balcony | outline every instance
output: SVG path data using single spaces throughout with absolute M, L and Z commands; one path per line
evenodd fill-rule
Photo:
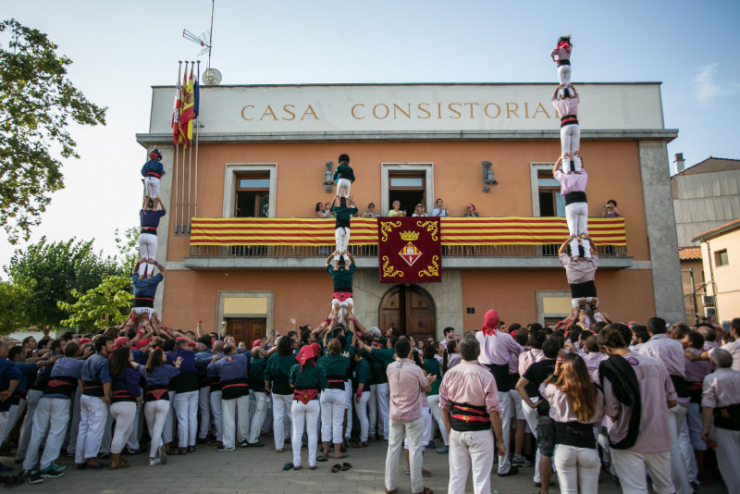
M 218 218 L 214 219 L 193 219 L 190 254 L 184 261 L 185 267 L 197 270 L 242 269 L 314 269 L 321 267 L 334 248 L 334 220 L 295 218 Z M 565 218 L 445 218 L 441 219 L 442 267 L 450 269 L 478 269 L 482 268 L 517 269 L 562 269 L 557 257 L 557 250 L 568 234 Z M 633 267 L 633 260 L 627 253 L 624 219 L 591 218 L 589 222 L 589 231 L 596 244 L 601 269 L 623 269 Z M 378 269 L 377 219 L 352 219 L 352 232 L 349 250 L 355 258 L 358 268 Z

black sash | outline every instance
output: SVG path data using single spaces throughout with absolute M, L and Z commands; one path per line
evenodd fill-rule
M 571 64 L 569 59 L 562 59 L 558 61 L 558 64 L 559 66 L 566 65 L 570 66 Z
M 597 293 L 595 283 L 592 279 L 591 281 L 581 282 L 583 283 L 570 284 L 571 292 L 571 298 L 579 298 L 596 297 Z
M 734 431 L 740 430 L 740 404 L 735 404 L 724 407 L 718 407 L 714 409 L 714 423 L 715 427 Z
M 293 388 L 290 387 L 289 380 L 288 376 L 284 376 L 273 376 L 272 385 L 272 393 L 280 395 L 293 395 Z
M 212 393 L 217 391 L 221 391 L 221 383 L 218 377 L 214 378 L 210 378 L 210 390 Z
M 61 394 L 70 398 L 76 391 L 78 380 L 73 377 L 63 376 L 57 376 L 49 380 L 43 392 L 43 395 Z
M 153 298 L 149 297 L 135 297 L 134 302 L 134 308 L 138 308 L 142 307 L 149 308 L 153 308 L 154 300 Z
M 199 390 L 199 384 L 196 371 L 188 371 L 186 372 L 181 372 L 174 380 L 174 384 L 176 393 L 183 393 L 197 391 Z
M 686 387 L 689 398 L 691 403 L 701 404 L 702 395 L 703 389 L 703 384 L 700 380 L 699 382 L 686 382 Z
M 508 372 L 509 367 L 508 364 L 501 365 L 491 364 L 484 365 L 490 370 L 494 377 L 499 392 L 507 392 L 510 390 Z
M 578 203 L 587 203 L 587 198 L 586 193 L 582 191 L 574 191 L 569 193 L 564 196 L 566 206 L 571 204 Z
M 104 395 L 103 384 L 99 382 L 83 382 L 83 395 L 94 397 L 103 397 Z
M 51 378 L 47 376 L 45 377 L 37 377 L 33 384 L 31 388 L 31 390 L 39 391 L 43 391 Z
M 683 377 L 674 375 L 669 375 L 672 381 L 678 398 L 685 398 L 689 397 L 689 394 L 687 388 L 685 379 Z
M 236 399 L 240 397 L 248 395 L 248 384 L 246 378 L 238 379 L 224 381 L 221 382 L 222 394 L 222 400 Z
M 343 375 L 328 375 L 327 377 L 328 385 L 328 389 L 335 389 L 344 390 L 345 388 L 344 384 L 345 380 Z
M 157 235 L 157 228 L 152 226 L 142 226 L 140 232 L 142 234 L 146 234 Z
M 128 390 L 124 389 L 119 390 L 114 390 L 112 394 L 111 403 L 125 402 L 136 402 L 135 398 L 130 394 Z
M 166 385 L 153 385 L 146 391 L 144 399 L 145 402 L 159 401 L 160 400 L 169 401 L 169 394 L 167 388 L 169 387 Z
M 561 422 L 555 422 L 555 444 L 559 444 L 582 448 L 596 449 L 596 442 L 592 424 L 583 424 L 576 421 L 563 423 Z
M 466 404 L 461 404 L 452 402 L 452 408 L 450 412 L 451 420 L 451 428 L 459 432 L 476 431 L 491 430 L 490 417 L 485 406 L 478 406 Z

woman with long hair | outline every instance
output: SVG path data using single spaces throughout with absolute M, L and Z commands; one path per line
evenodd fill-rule
M 341 447 L 343 443 L 342 434 L 342 427 L 346 402 L 345 387 L 345 377 L 351 361 L 341 354 L 342 348 L 341 342 L 336 337 L 328 341 L 327 354 L 318 360 L 318 365 L 324 370 L 328 384 L 327 388 L 320 395 L 321 423 L 322 457 L 318 460 L 325 461 L 329 454 L 329 446 L 330 442 L 334 444 L 334 458 L 338 459 L 343 457 Z
M 432 425 L 430 428 L 430 442 L 434 435 L 434 424 L 436 423 L 439 429 L 444 445 L 437 449 L 437 453 L 442 454 L 447 454 L 449 445 L 447 431 L 443 420 L 439 403 L 439 389 L 442 379 L 441 366 L 437 358 L 438 348 L 442 348 L 446 352 L 444 348 L 438 341 L 433 345 L 426 345 L 423 350 L 422 354 L 423 362 L 422 367 L 427 374 L 436 376 L 438 378 L 431 385 L 431 389 L 427 396 L 428 405 L 431 411 L 432 419 Z
M 315 213 L 316 217 L 321 218 L 326 218 L 325 214 L 324 203 L 318 201 L 315 207 Z
M 162 349 L 156 348 L 150 355 L 145 366 L 137 366 L 139 370 L 145 378 L 147 390 L 145 394 L 145 415 L 151 439 L 149 462 L 150 466 L 166 463 L 167 457 L 163 443 L 162 432 L 170 410 L 170 401 L 168 391 L 169 381 L 180 373 L 181 357 L 176 358 L 174 365 L 167 365 L 167 356 Z
M 273 405 L 273 428 L 275 447 L 276 452 L 284 452 L 285 435 L 291 433 L 286 431 L 286 425 L 290 426 L 292 422 L 292 406 L 293 391 L 289 383 L 290 370 L 295 363 L 294 343 L 291 337 L 284 335 L 277 340 L 277 351 L 268 358 L 264 374 L 265 384 L 265 391 L 272 391 Z M 288 424 L 284 424 L 284 417 L 287 412 Z M 300 443 L 301 439 L 299 436 L 296 440 Z M 270 389 L 270 381 L 272 384 Z
M 539 388 L 540 394 L 550 405 L 549 415 L 555 422 L 555 441 L 556 447 L 553 459 L 558 475 L 561 494 L 577 494 L 579 490 L 584 493 L 597 493 L 600 464 L 594 433 L 594 424 L 600 424 L 604 415 L 603 403 L 604 399 L 602 393 L 591 381 L 585 361 L 578 354 L 570 353 L 556 363 L 555 373 L 544 381 Z
M 139 385 L 141 375 L 132 368 L 133 356 L 128 346 L 122 346 L 113 352 L 109 360 L 109 367 L 112 380 L 112 394 L 110 412 L 116 424 L 111 446 L 111 470 L 130 467 L 128 460 L 120 458 L 125 441 L 130 435 L 133 428 L 137 410 L 141 404 L 142 398 L 141 389 Z
M 320 353 L 320 347 L 317 342 L 303 347 L 295 358 L 298 362 L 293 365 L 290 371 L 289 384 L 294 390 L 292 407 L 293 427 L 293 439 L 292 443 L 293 457 L 293 462 L 285 465 L 284 470 L 292 468 L 296 470 L 301 469 L 301 439 L 305 428 L 308 444 L 308 457 L 309 469 L 316 470 L 317 452 L 317 427 L 320 410 L 319 397 L 322 390 L 327 388 L 328 384 L 324 367 L 316 365 L 316 358 Z M 342 397 L 344 397 L 344 390 L 342 386 Z M 340 443 L 341 441 L 341 425 L 340 427 Z
M 456 365 L 460 363 L 461 358 L 458 350 L 458 346 L 457 341 L 453 340 L 449 341 L 443 355 L 442 360 L 441 369 L 442 367 L 442 376 L 450 369 Z

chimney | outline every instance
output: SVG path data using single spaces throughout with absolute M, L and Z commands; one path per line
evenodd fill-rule
M 674 159 L 674 163 L 676 171 L 676 173 L 679 173 L 685 170 L 685 161 L 682 153 L 676 153 Z

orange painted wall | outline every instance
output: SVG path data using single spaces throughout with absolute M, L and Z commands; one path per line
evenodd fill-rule
M 473 202 L 482 216 L 532 216 L 530 162 L 555 162 L 559 153 L 559 141 L 409 142 L 200 144 L 198 184 L 198 217 L 222 217 L 225 163 L 278 163 L 276 209 L 278 217 L 312 217 L 316 201 L 331 201 L 333 193 L 327 193 L 322 185 L 326 161 L 336 161 L 339 153 L 349 153 L 357 180 L 351 188 L 356 202 L 362 211 L 369 201 L 379 203 L 381 186 L 381 163 L 434 163 L 434 194 L 446 201 L 452 215 L 462 215 L 467 202 Z M 609 199 L 616 199 L 626 222 L 629 254 L 637 260 L 649 260 L 637 141 L 583 141 L 582 148 L 585 165 L 590 175 L 588 190 L 590 215 L 600 217 L 603 204 Z M 189 253 L 189 239 L 185 236 L 174 236 L 171 223 L 167 261 L 181 261 Z M 499 184 L 488 193 L 483 192 L 481 160 L 491 161 Z

